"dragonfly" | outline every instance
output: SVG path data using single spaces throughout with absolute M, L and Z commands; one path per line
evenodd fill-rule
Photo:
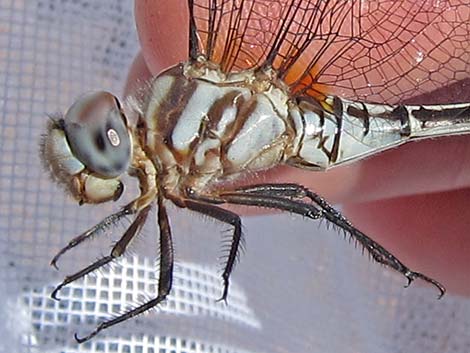
M 87 93 L 75 101 L 64 115 L 50 118 L 41 146 L 41 156 L 53 179 L 81 204 L 93 204 L 118 200 L 125 190 L 121 177 L 126 173 L 139 181 L 140 193 L 134 200 L 70 241 L 50 262 L 55 268 L 60 257 L 73 248 L 125 218 L 133 220 L 109 254 L 64 279 L 50 295 L 56 300 L 62 288 L 122 256 L 145 224 L 152 208 L 156 207 L 160 249 L 158 290 L 153 299 L 101 323 L 86 336 L 74 338 L 81 344 L 104 330 L 156 307 L 171 293 L 174 265 L 172 234 L 167 209 L 168 202 L 232 226 L 231 240 L 222 275 L 223 287 L 221 300 L 227 300 L 230 279 L 243 242 L 241 216 L 222 206 L 233 205 L 270 208 L 299 215 L 312 220 L 325 220 L 350 236 L 368 252 L 373 260 L 403 275 L 409 286 L 416 278 L 436 287 L 441 298 L 446 290 L 438 281 L 410 268 L 377 242 L 362 232 L 324 198 L 306 187 L 293 183 L 270 183 L 239 186 L 247 175 L 285 165 L 319 172 L 357 161 L 410 141 L 440 136 L 470 133 L 470 103 L 407 105 L 398 102 L 418 93 L 438 88 L 462 78 L 470 63 L 457 60 L 456 76 L 444 80 L 436 73 L 469 44 L 470 32 L 464 1 L 454 1 L 278 0 L 188 0 L 188 59 L 169 68 L 152 78 L 131 96 L 122 101 L 107 91 Z M 429 65 L 441 59 L 434 76 Z M 429 48 L 424 55 L 419 50 L 419 41 Z

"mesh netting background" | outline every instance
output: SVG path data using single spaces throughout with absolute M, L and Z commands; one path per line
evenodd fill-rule
M 214 352 L 220 353 L 303 352 L 470 352 L 470 300 L 449 296 L 437 302 L 435 290 L 418 286 L 403 291 L 404 279 L 372 263 L 335 233 L 296 217 L 278 215 L 246 218 L 244 222 L 248 248 L 234 274 L 228 305 L 214 302 L 221 295 L 220 267 L 221 239 L 228 234 L 224 227 L 186 212 L 171 209 L 177 264 L 173 294 L 163 307 L 104 332 L 88 343 L 78 346 L 73 339 L 74 331 L 85 335 L 99 322 L 151 297 L 155 293 L 157 248 L 155 222 L 148 222 L 139 241 L 121 261 L 60 291 L 61 302 L 49 299 L 50 292 L 66 275 L 76 271 L 107 252 L 127 223 L 66 254 L 60 263 L 59 273 L 48 265 L 52 256 L 74 236 L 80 233 L 123 204 L 79 207 L 48 179 L 38 157 L 39 136 L 44 132 L 48 114 L 64 111 L 80 93 L 94 89 L 105 89 L 119 94 L 122 90 L 128 69 L 138 50 L 132 1 L 41 0 L 33 1 L 0 0 L 0 352 L 144 352 L 173 353 Z

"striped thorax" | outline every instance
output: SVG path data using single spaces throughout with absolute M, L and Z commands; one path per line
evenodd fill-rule
M 140 141 L 150 153 L 158 159 L 159 167 L 168 178 L 164 181 L 167 188 L 173 189 L 180 185 L 197 189 L 206 188 L 208 183 L 231 179 L 243 172 L 269 168 L 284 161 L 286 153 L 295 136 L 295 132 L 289 122 L 288 95 L 280 83 L 272 82 L 269 72 L 246 71 L 238 74 L 224 75 L 216 68 L 211 68 L 209 64 L 199 63 L 195 66 L 187 63 L 175 67 L 163 73 L 150 83 L 148 94 L 142 102 L 141 112 L 145 125 L 145 140 Z

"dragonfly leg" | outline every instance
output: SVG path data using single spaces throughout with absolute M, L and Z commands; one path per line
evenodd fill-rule
M 315 205 L 314 209 L 320 212 L 322 217 L 352 236 L 359 243 L 366 249 L 374 260 L 397 271 L 406 277 L 408 281 L 407 287 L 417 278 L 421 279 L 433 285 L 440 291 L 439 299 L 445 294 L 445 287 L 437 281 L 421 273 L 417 272 L 411 270 L 392 254 L 379 244 L 370 238 L 354 226 L 338 211 L 331 206 L 325 199 L 301 185 L 293 184 L 260 184 L 241 188 L 231 191 L 226 191 L 219 193 L 219 197 L 228 203 L 260 206 L 279 209 L 302 215 L 311 218 L 303 207 Z M 302 200 L 306 198 L 313 202 L 312 204 Z M 274 200 L 279 204 L 277 206 Z
M 222 274 L 223 283 L 224 287 L 222 296 L 217 301 L 226 301 L 228 293 L 229 283 L 229 278 L 238 258 L 240 246 L 243 246 L 243 242 L 242 225 L 240 217 L 236 214 L 232 212 L 206 202 L 210 200 L 209 198 L 205 198 L 205 202 L 197 201 L 197 196 L 193 195 L 194 200 L 185 200 L 184 202 L 187 208 L 233 226 L 233 234 L 227 259 L 225 263 L 224 270 Z M 217 199 L 213 199 L 212 202 L 219 203 Z
M 134 212 L 130 206 L 132 205 L 127 205 L 119 211 L 106 217 L 100 222 L 83 233 L 74 238 L 54 256 L 50 263 L 54 267 L 58 270 L 57 262 L 61 256 L 84 241 L 91 238 L 99 233 L 103 231 L 112 225 L 116 224 L 119 220 L 128 215 L 130 215 Z
M 148 206 L 140 211 L 137 215 L 135 219 L 123 235 L 111 250 L 110 255 L 101 258 L 85 268 L 73 274 L 66 277 L 54 290 L 51 294 L 51 298 L 58 300 L 57 293 L 65 286 L 83 277 L 93 271 L 109 263 L 124 253 L 127 247 L 132 240 L 139 232 L 145 222 L 151 206 Z
M 158 222 L 160 233 L 160 266 L 157 297 L 129 311 L 110 320 L 101 323 L 90 333 L 83 337 L 79 337 L 76 333 L 74 337 L 78 343 L 82 343 L 97 335 L 101 331 L 147 311 L 164 301 L 171 290 L 173 277 L 174 257 L 173 245 L 170 225 L 167 212 L 160 195 L 158 198 Z
M 106 217 L 100 222 L 83 233 L 74 238 L 53 257 L 50 264 L 57 269 L 57 262 L 61 256 L 84 241 L 91 238 L 115 224 L 124 217 L 130 215 L 137 213 L 140 211 L 145 209 L 155 199 L 157 192 L 155 184 L 154 186 L 155 173 L 150 166 L 148 169 L 147 173 L 142 173 L 134 172 L 140 182 L 142 193 L 140 196 L 125 206 L 119 211 Z M 146 166 L 149 164 L 145 161 L 143 161 Z
M 233 236 L 227 260 L 223 274 L 224 288 L 223 294 L 220 300 L 226 300 L 228 292 L 229 279 L 239 253 L 239 248 L 243 241 L 240 216 L 232 212 L 210 204 L 211 203 L 219 204 L 227 202 L 230 203 L 238 203 L 243 205 L 268 207 L 297 213 L 316 220 L 322 216 L 322 212 L 313 205 L 293 200 L 285 199 L 281 197 L 265 195 L 259 195 L 255 196 L 249 195 L 232 195 L 229 200 L 225 198 L 226 194 L 224 192 L 222 197 L 206 195 L 198 195 L 194 193 L 189 193 L 189 196 L 196 201 L 185 200 L 185 204 L 187 208 L 206 215 L 233 226 L 234 228 Z

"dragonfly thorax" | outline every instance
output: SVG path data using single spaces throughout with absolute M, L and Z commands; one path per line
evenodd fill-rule
M 267 78 L 270 73 L 256 72 L 252 70 L 226 75 L 208 65 L 202 68 L 199 61 L 195 69 L 188 63 L 178 65 L 162 73 L 149 84 L 148 91 L 139 109 L 142 116 L 144 133 L 136 131 L 134 135 L 145 136 L 141 141 L 142 148 L 152 155 L 150 159 L 157 159 L 159 174 L 165 176 L 163 182 L 167 189 L 184 186 L 196 189 L 207 188 L 209 183 L 231 180 L 243 173 L 272 167 L 283 161 L 287 145 L 295 134 L 287 121 L 289 96 L 285 90 L 274 82 L 270 83 Z

